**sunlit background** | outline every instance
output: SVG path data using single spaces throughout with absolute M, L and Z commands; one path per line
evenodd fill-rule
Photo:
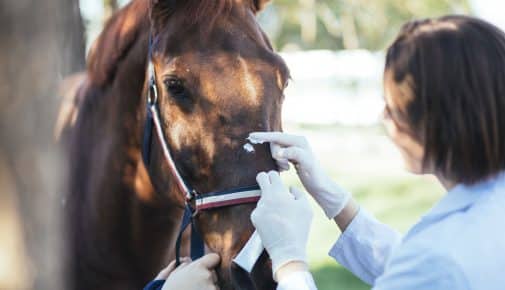
M 383 107 L 382 92 L 382 73 L 384 62 L 384 51 L 395 36 L 404 22 L 412 19 L 440 16 L 446 14 L 469 14 L 484 18 L 505 30 L 505 0 L 274 0 L 259 16 L 259 22 L 287 63 L 291 71 L 292 80 L 286 92 L 286 98 L 283 110 L 283 127 L 286 132 L 307 136 L 317 156 L 334 179 L 342 186 L 350 190 L 361 204 L 381 220 L 404 232 L 441 197 L 444 189 L 430 176 L 413 176 L 405 171 L 399 154 L 384 133 L 379 117 Z M 310 267 L 320 290 L 339 290 L 370 289 L 327 256 L 327 251 L 339 236 L 336 226 L 325 218 L 322 212 L 314 205 L 315 216 L 309 246 Z M 22 263 L 24 245 L 19 223 L 11 217 L 17 214 L 12 212 L 18 201 L 0 196 L 0 290 L 29 289 L 31 276 L 37 271 L 32 265 Z M 104 23 L 113 12 L 129 2 L 128 0 L 80 0 L 81 13 L 85 24 L 88 49 L 100 32 Z M 0 157 L 0 183 L 4 190 L 14 193 L 11 177 L 1 169 L 6 162 Z M 298 185 L 294 173 L 290 171 L 283 176 L 290 185 Z
M 416 18 L 435 17 L 450 13 L 477 15 L 505 29 L 505 2 L 499 0 L 286 0 L 274 0 L 259 16 L 260 23 L 269 36 L 276 49 L 280 52 L 290 68 L 292 80 L 286 92 L 286 98 L 283 110 L 283 125 L 286 132 L 307 136 L 320 160 L 336 181 L 353 192 L 358 201 L 381 220 L 390 224 L 401 231 L 405 231 L 440 198 L 444 191 L 433 178 L 414 176 L 404 171 L 400 156 L 386 136 L 381 126 L 379 117 L 383 108 L 382 91 L 382 73 L 384 62 L 384 52 L 404 22 Z M 327 252 L 339 235 L 337 228 L 313 205 L 316 214 L 309 245 L 310 264 L 320 290 L 346 289 L 370 289 L 327 256 Z M 87 24 L 88 46 L 98 34 L 108 13 L 101 0 L 81 0 L 82 14 Z M 288 183 L 297 185 L 294 173 L 290 172 L 284 176 Z M 129 1 L 119 0 L 118 6 L 124 5 Z

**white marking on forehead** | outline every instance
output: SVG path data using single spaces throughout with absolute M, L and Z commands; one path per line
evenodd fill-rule
M 241 65 L 242 70 L 241 79 L 242 77 L 243 87 L 244 88 L 247 95 L 243 97 L 249 97 L 251 101 L 257 102 L 259 97 L 259 94 L 256 85 L 255 86 L 254 76 L 249 69 L 249 66 L 245 60 L 240 56 L 239 55 L 238 59 Z

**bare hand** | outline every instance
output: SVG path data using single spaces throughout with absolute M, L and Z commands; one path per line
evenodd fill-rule
M 188 258 L 183 258 L 179 267 L 175 268 L 175 261 L 171 262 L 167 267 L 160 272 L 156 278 L 157 280 L 167 279 L 163 286 L 162 290 L 176 290 L 180 289 L 191 290 L 218 290 L 219 288 L 216 284 L 218 280 L 214 268 L 220 263 L 220 257 L 216 254 L 209 254 L 193 262 Z

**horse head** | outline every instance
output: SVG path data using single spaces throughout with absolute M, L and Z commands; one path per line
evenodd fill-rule
M 152 0 L 150 8 L 151 28 L 150 60 L 154 68 L 162 130 L 178 170 L 185 182 L 198 192 L 206 193 L 256 184 L 255 177 L 258 172 L 276 169 L 267 144 L 255 146 L 255 152 L 251 153 L 242 148 L 250 131 L 281 131 L 281 107 L 284 97 L 283 92 L 289 78 L 289 72 L 284 62 L 273 50 L 266 36 L 256 21 L 255 15 L 267 1 L 236 0 L 203 1 L 189 0 Z M 196 218 L 196 224 L 208 249 L 220 255 L 222 260 L 217 270 L 221 289 L 274 289 L 270 264 L 267 255 L 263 254 L 250 276 L 231 262 L 254 230 L 249 218 L 255 204 L 243 204 L 230 207 L 200 211 Z M 173 202 L 184 206 L 184 196 L 177 188 L 164 160 L 160 143 L 153 140 L 148 171 L 156 192 L 167 193 Z

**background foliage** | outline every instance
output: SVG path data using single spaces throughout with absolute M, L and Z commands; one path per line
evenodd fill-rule
M 394 37 L 402 23 L 414 18 L 433 17 L 451 13 L 468 13 L 470 8 L 466 0 L 364 0 L 274 0 L 260 16 L 261 22 L 277 48 L 282 50 L 297 49 L 353 49 L 360 48 L 372 50 L 379 50 L 384 48 Z

